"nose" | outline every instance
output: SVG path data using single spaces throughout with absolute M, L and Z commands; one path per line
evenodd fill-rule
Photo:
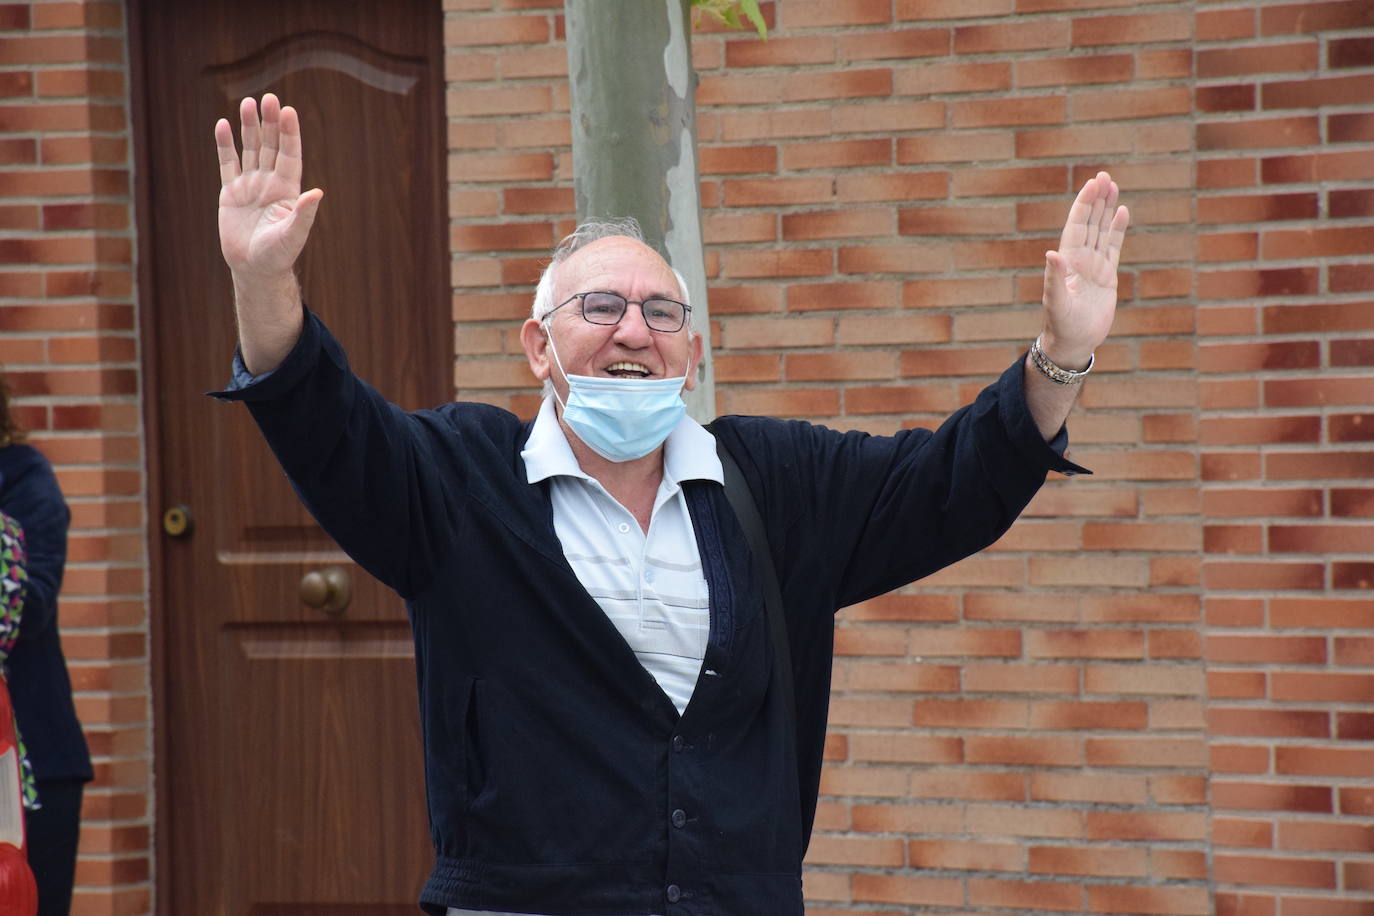
M 641 305 L 631 303 L 627 306 L 620 320 L 615 327 L 614 339 L 626 347 L 638 348 L 647 347 L 652 339 L 652 332 L 645 320 Z

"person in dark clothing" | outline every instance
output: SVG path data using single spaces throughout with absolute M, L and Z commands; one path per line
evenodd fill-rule
M 22 525 L 27 556 L 27 580 L 17 641 L 5 665 L 18 727 L 36 780 L 36 807 L 25 806 L 28 859 L 38 885 L 38 916 L 67 916 L 72 898 L 84 783 L 93 778 L 91 761 L 77 716 L 59 634 L 57 601 L 63 577 L 70 514 L 49 462 L 38 450 L 22 442 L 24 434 L 10 414 L 7 388 L 0 381 L 0 510 Z
M 1046 255 L 1045 330 L 1026 355 L 938 429 L 874 436 L 761 417 L 719 417 L 708 432 L 683 414 L 680 393 L 691 386 L 703 349 L 680 276 L 623 221 L 584 224 L 555 251 L 520 335 L 532 371 L 548 392 L 538 417 L 529 423 L 487 405 L 457 403 L 406 414 L 353 374 L 340 344 L 303 304 L 292 272 L 323 192 L 300 192 L 301 142 L 297 114 L 270 95 L 241 105 L 242 155 L 225 120 L 215 127 L 222 181 L 219 218 L 222 251 L 233 276 L 240 335 L 232 385 L 218 397 L 245 402 L 307 507 L 350 556 L 406 599 L 415 641 L 430 821 L 437 862 L 420 904 L 435 915 L 736 916 L 802 913 L 801 865 L 814 817 L 829 692 L 834 612 L 901 586 L 989 545 L 1009 527 L 1051 470 L 1084 472 L 1064 458 L 1066 417 L 1115 312 L 1116 269 L 1128 217 L 1106 172 L 1088 181 L 1072 206 L 1059 249 Z M 724 495 L 718 445 L 735 458 L 759 512 L 782 596 L 790 670 L 769 642 L 761 580 L 749 564 L 750 544 Z M 795 713 L 780 685 L 795 687 Z

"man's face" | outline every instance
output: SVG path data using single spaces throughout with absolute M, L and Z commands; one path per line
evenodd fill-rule
M 533 371 L 540 380 L 550 378 L 561 399 L 567 402 L 568 385 L 549 348 L 547 335 L 551 335 L 564 371 L 572 375 L 656 379 L 687 376 L 686 389 L 695 387 L 695 367 L 700 358 L 701 338 L 686 326 L 674 333 L 655 331 L 646 326 L 640 306 L 630 304 L 617 325 L 597 325 L 583 319 L 579 301 L 573 301 L 552 313 L 545 321 L 528 320 L 522 330 L 522 340 Z M 597 291 L 613 292 L 633 302 L 658 297 L 682 301 L 683 294 L 669 265 L 650 247 L 627 237 L 609 237 L 587 244 L 555 269 L 553 304 L 558 305 L 577 293 Z

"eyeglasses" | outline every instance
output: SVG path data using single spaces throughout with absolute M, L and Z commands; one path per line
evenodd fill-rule
M 615 293 L 600 291 L 577 293 L 547 313 L 545 317 L 575 300 L 580 300 L 582 318 L 590 323 L 600 325 L 617 325 L 623 317 L 629 304 L 639 305 L 646 325 L 652 330 L 667 333 L 677 332 L 684 326 L 690 307 L 681 302 L 664 298 L 652 298 L 640 301 L 629 300 Z

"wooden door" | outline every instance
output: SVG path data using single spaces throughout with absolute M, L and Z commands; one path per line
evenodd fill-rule
M 425 810 L 413 654 L 402 602 L 347 560 L 302 509 L 243 406 L 217 403 L 203 393 L 226 385 L 235 338 L 230 285 L 216 236 L 217 169 L 211 126 L 222 115 L 235 124 L 238 99 L 271 90 L 300 111 L 306 156 L 304 187 L 323 186 L 326 196 L 300 268 L 304 296 L 343 342 L 356 369 L 403 407 L 431 406 L 448 398 L 452 331 L 447 284 L 441 4 L 436 0 L 353 3 L 325 0 L 143 0 L 134 10 L 141 55 L 142 180 L 146 182 L 142 251 L 151 263 L 143 296 L 156 472 L 150 521 L 161 540 L 155 553 L 159 912 L 235 916 L 411 913 L 432 859 Z M 313 609 L 298 596 L 303 575 L 330 566 L 342 566 L 351 579 L 352 600 L 340 614 Z M 185 505 L 194 527 L 180 538 L 162 532 L 162 512 Z

